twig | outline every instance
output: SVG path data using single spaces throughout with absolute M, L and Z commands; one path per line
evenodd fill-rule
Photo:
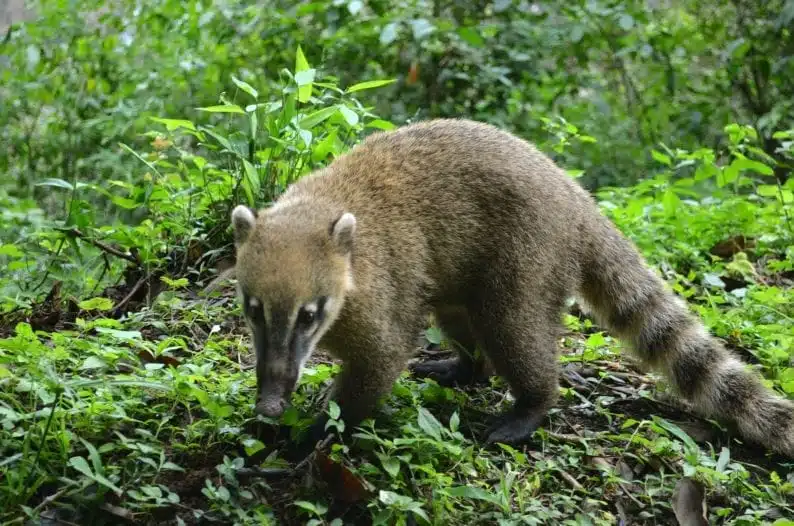
M 293 471 L 285 468 L 271 468 L 251 467 L 249 468 L 241 468 L 236 471 L 239 476 L 265 478 L 287 476 Z
M 317 444 L 311 453 L 310 453 L 295 466 L 293 473 L 297 473 L 310 462 L 311 459 L 315 456 L 316 452 L 328 446 L 333 439 L 333 433 L 329 433 L 323 440 L 323 441 Z
M 575 490 L 584 491 L 584 487 L 570 474 L 566 470 L 559 469 L 558 471 L 564 480 L 565 479 Z
M 131 299 L 140 289 L 146 281 L 148 279 L 144 277 L 138 280 L 138 281 L 129 293 L 116 305 L 115 310 L 116 312 L 120 312 L 120 311 Z
M 139 259 L 132 255 L 121 251 L 95 239 L 89 237 L 76 228 L 61 230 L 69 235 L 85 240 L 103 251 L 115 256 L 130 261 L 137 266 L 141 265 Z

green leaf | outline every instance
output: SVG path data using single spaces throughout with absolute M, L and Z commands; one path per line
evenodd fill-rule
M 443 334 L 439 327 L 430 327 L 425 330 L 425 337 L 430 344 L 438 345 L 442 342 L 443 338 Z
M 452 432 L 456 432 L 459 428 L 460 419 L 457 411 L 455 411 L 450 418 L 450 422 L 449 425 L 450 429 Z
M 717 462 L 715 466 L 715 470 L 719 472 L 723 472 L 727 466 L 730 460 L 730 451 L 727 447 L 723 447 Z
M 756 190 L 757 194 L 764 197 L 776 197 L 780 194 L 777 185 L 759 185 Z
M 634 20 L 632 16 L 628 14 L 624 14 L 620 16 L 618 21 L 620 26 L 624 31 L 628 31 L 632 29 L 634 25 Z
M 249 84 L 237 78 L 236 76 L 232 75 L 232 80 L 235 85 L 247 94 L 251 95 L 254 99 L 258 99 L 258 93 L 256 89 L 255 89 Z
M 469 27 L 460 27 L 457 32 L 460 37 L 469 44 L 475 47 L 481 47 L 486 43 L 480 34 L 475 28 Z
M 398 458 L 381 453 L 378 453 L 377 455 L 382 464 L 384 469 L 390 477 L 397 478 L 399 474 L 400 470 L 400 461 Z
M 97 297 L 82 301 L 78 305 L 78 307 L 83 310 L 95 310 L 106 311 L 112 309 L 114 305 L 114 303 L 111 299 L 103 297 Z
M 0 246 L 0 255 L 8 256 L 14 258 L 20 258 L 24 256 L 24 252 L 19 249 L 16 245 L 9 244 L 5 244 Z
M 232 146 L 230 142 L 224 137 L 210 129 L 206 128 L 202 128 L 202 130 L 212 137 L 217 141 L 227 150 L 231 152 L 235 151 Z
M 380 119 L 375 119 L 367 123 L 366 127 L 376 128 L 387 131 L 395 128 L 395 125 L 393 123 Z
M 338 105 L 339 110 L 347 122 L 350 126 L 354 126 L 358 124 L 359 120 L 358 114 L 348 107 L 343 105 Z
M 383 27 L 379 36 L 379 40 L 382 45 L 388 45 L 395 41 L 398 36 L 399 24 L 396 22 L 391 22 Z
M 242 108 L 237 105 L 233 105 L 216 105 L 214 106 L 195 108 L 199 111 L 203 111 L 213 113 L 228 113 L 245 114 L 245 112 Z
M 371 89 L 391 84 L 397 81 L 395 79 L 388 80 L 379 80 L 367 81 L 355 84 L 347 89 L 345 93 L 351 93 L 364 90 Z
M 732 164 L 736 165 L 737 170 L 748 170 L 756 172 L 765 175 L 769 176 L 774 174 L 773 169 L 765 164 L 760 162 L 745 158 L 740 158 L 735 160 Z
M 500 504 L 499 498 L 495 495 L 490 493 L 479 487 L 467 486 L 455 486 L 444 490 L 449 495 L 453 497 L 459 497 L 480 500 L 494 503 L 498 505 Z
M 112 337 L 116 338 L 120 340 L 138 340 L 142 338 L 140 331 L 126 331 L 113 329 L 105 327 L 96 327 L 95 330 L 99 333 L 105 334 Z
M 165 125 L 168 132 L 169 131 L 173 131 L 180 128 L 184 128 L 188 129 L 192 131 L 196 131 L 195 125 L 191 121 L 187 120 L 179 119 L 170 119 L 154 117 L 150 117 L 151 120 Z
M 437 440 L 441 440 L 441 434 L 442 426 L 438 421 L 428 410 L 421 406 L 418 411 L 418 425 L 425 433 Z
M 669 188 L 664 192 L 662 199 L 662 203 L 665 210 L 668 214 L 672 214 L 677 210 L 680 205 L 681 200 L 680 199 L 676 192 Z
M 300 127 L 304 129 L 311 129 L 328 119 L 339 111 L 339 106 L 331 106 L 316 111 L 302 117 L 299 123 Z
M 334 420 L 338 420 L 341 414 L 341 410 L 337 403 L 333 401 L 329 401 L 328 411 L 330 418 Z
M 668 166 L 671 166 L 672 164 L 671 158 L 667 155 L 654 149 L 651 152 L 653 159 L 659 162 Z
M 84 475 L 94 480 L 94 475 L 86 459 L 80 456 L 79 456 L 69 458 L 69 464 L 75 469 Z
M 249 206 L 253 208 L 256 204 L 255 198 L 259 195 L 260 189 L 260 183 L 257 171 L 253 164 L 246 159 L 243 160 L 245 177 L 244 191 L 246 192 Z
M 698 446 L 690 436 L 678 426 L 664 419 L 654 416 L 653 421 L 658 425 L 676 437 L 684 443 L 689 450 L 698 450 Z
M 313 69 L 311 74 L 300 74 L 310 70 L 309 62 L 307 61 L 300 45 L 298 45 L 296 53 L 295 72 L 295 80 L 299 87 L 297 95 L 297 100 L 303 103 L 308 102 L 311 96 L 312 90 L 312 82 L 314 78 L 314 74 Z
M 42 186 L 57 187 L 66 189 L 71 191 L 74 190 L 74 186 L 70 183 L 62 179 L 54 178 L 47 178 L 40 182 L 34 186 Z
M 264 443 L 259 440 L 252 438 L 248 438 L 242 441 L 246 453 L 248 456 L 252 456 L 265 448 Z
M 107 365 L 102 360 L 95 356 L 90 356 L 84 360 L 79 369 L 84 370 L 99 369 L 104 367 Z
M 79 457 L 71 457 L 69 463 L 72 467 L 90 479 L 100 484 L 113 491 L 119 496 L 123 493 L 121 489 L 116 486 L 110 481 L 102 475 L 93 473 L 90 468 L 86 459 L 78 456 Z

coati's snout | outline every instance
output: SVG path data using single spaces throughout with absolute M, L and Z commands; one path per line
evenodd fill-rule
M 339 315 L 353 281 L 351 263 L 356 221 L 352 214 L 333 209 L 306 208 L 300 204 L 282 205 L 258 212 L 243 206 L 236 207 L 232 213 L 237 259 L 235 271 L 238 282 L 238 293 L 244 317 L 251 331 L 256 358 L 257 393 L 255 412 L 270 417 L 279 417 L 289 404 L 290 395 L 294 391 L 303 368 L 318 343 Z
M 299 364 L 291 365 L 288 360 L 288 354 L 283 351 L 274 353 L 261 352 L 257 348 L 257 361 L 256 365 L 257 379 L 257 393 L 255 409 L 255 413 L 265 416 L 275 418 L 280 416 L 289 405 L 289 398 L 295 387 L 299 376 Z

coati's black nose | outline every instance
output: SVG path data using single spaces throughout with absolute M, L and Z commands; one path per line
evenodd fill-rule
M 275 418 L 280 416 L 284 411 L 286 403 L 284 399 L 280 397 L 266 397 L 258 401 L 255 407 L 255 413 L 263 416 Z

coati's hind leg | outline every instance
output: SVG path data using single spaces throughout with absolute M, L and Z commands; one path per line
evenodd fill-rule
M 513 407 L 498 420 L 487 432 L 486 442 L 490 444 L 498 442 L 516 444 L 527 441 L 541 424 L 550 408 L 555 404 L 558 398 L 558 371 L 557 350 L 555 334 L 559 320 L 550 307 L 530 300 L 523 293 L 520 298 L 508 296 L 497 296 L 484 303 L 477 319 L 477 331 L 481 333 L 488 358 L 498 374 L 508 382 L 515 400 Z
M 446 359 L 424 361 L 411 364 L 410 369 L 413 375 L 419 378 L 432 378 L 442 386 L 467 385 L 486 380 L 485 361 L 478 346 L 478 340 L 473 329 L 469 314 L 466 308 L 461 306 L 455 307 L 450 306 L 436 309 L 436 318 L 443 331 L 457 352 L 457 357 Z

